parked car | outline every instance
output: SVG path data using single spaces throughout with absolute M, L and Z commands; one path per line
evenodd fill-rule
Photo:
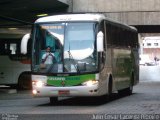
M 158 64 L 154 61 L 150 60 L 149 56 L 147 55 L 140 55 L 139 65 L 150 66 L 154 66 Z
M 145 64 L 148 66 L 153 66 L 158 65 L 156 63 L 152 61 L 153 62 L 149 62 Z

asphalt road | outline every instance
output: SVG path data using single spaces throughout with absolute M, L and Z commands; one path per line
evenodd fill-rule
M 107 120 L 132 119 L 142 119 L 151 120 L 160 119 L 160 83 L 158 77 L 160 70 L 159 66 L 142 66 L 140 74 L 140 83 L 134 87 L 133 94 L 129 96 L 119 95 L 115 92 L 108 101 L 105 97 L 89 98 L 60 98 L 60 101 L 55 105 L 51 105 L 48 98 L 33 98 L 30 91 L 19 91 L 16 93 L 12 92 L 8 93 L 3 91 L 0 92 L 0 120 L 57 120 L 99 120 L 103 119 Z

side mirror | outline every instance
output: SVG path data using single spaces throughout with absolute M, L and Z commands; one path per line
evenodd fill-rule
M 103 52 L 104 50 L 104 44 L 103 46 L 104 43 L 103 38 L 104 40 L 104 35 L 102 31 L 99 31 L 97 35 L 97 51 L 99 52 Z
M 25 34 L 22 39 L 21 42 L 21 54 L 27 54 L 27 48 L 28 42 L 30 38 L 30 33 L 26 34 Z

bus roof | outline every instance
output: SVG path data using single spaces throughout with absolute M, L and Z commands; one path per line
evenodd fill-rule
M 92 14 L 94 13 L 86 13 L 82 14 L 70 14 L 54 15 L 40 18 L 35 21 L 35 23 L 40 23 L 51 22 L 55 22 L 59 21 L 57 22 L 62 21 L 60 22 L 66 21 L 64 22 L 69 21 L 98 21 L 105 20 L 109 22 L 117 24 L 122 25 L 122 26 L 134 31 L 137 31 L 137 29 L 133 27 L 123 23 L 117 22 L 119 21 L 112 20 L 108 18 L 105 17 L 105 15 L 96 13 Z
M 44 17 L 40 18 L 35 21 L 35 23 L 48 22 L 64 21 L 99 21 L 106 18 L 105 17 L 103 14 L 65 14 L 63 15 L 56 15 Z

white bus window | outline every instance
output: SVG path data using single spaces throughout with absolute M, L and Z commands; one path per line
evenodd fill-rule
M 7 44 L 5 44 L 5 48 L 7 51 Z
M 16 54 L 17 46 L 15 43 L 11 43 L 10 46 L 11 54 Z

